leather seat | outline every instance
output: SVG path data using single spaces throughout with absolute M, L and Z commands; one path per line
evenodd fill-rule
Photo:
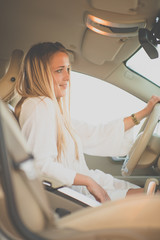
M 22 50 L 18 49 L 15 49 L 12 53 L 10 58 L 9 65 L 5 72 L 0 80 L 0 97 L 3 101 L 7 102 L 12 101 L 15 93 L 14 89 L 16 80 L 18 76 L 20 68 L 20 67 L 22 60 L 24 54 Z

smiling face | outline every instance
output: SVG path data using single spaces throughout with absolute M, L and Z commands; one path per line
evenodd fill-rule
M 70 64 L 68 55 L 66 53 L 62 52 L 58 51 L 60 52 L 56 52 L 50 59 L 50 68 L 52 73 L 54 85 L 55 95 L 57 99 L 62 97 L 66 95 L 66 91 L 68 86 L 68 83 L 70 79 Z

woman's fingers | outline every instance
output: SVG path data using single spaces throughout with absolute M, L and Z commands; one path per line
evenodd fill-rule
M 155 105 L 159 102 L 160 102 L 160 96 L 152 96 L 148 102 L 147 106 L 146 107 L 147 111 L 147 115 L 149 115 L 153 109 Z

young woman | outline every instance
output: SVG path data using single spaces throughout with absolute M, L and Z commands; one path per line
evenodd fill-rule
M 160 101 L 160 97 L 153 96 L 148 103 L 145 108 L 133 115 L 104 125 L 94 126 L 90 126 L 85 123 L 78 122 L 70 120 L 69 109 L 70 71 L 70 65 L 68 53 L 64 46 L 56 41 L 56 43 L 44 42 L 35 45 L 30 48 L 24 59 L 19 78 L 16 85 L 16 89 L 22 98 L 16 106 L 15 113 L 29 145 L 35 157 L 37 168 L 44 174 L 48 176 L 53 177 L 65 184 L 84 194 L 101 202 L 111 199 L 112 200 L 123 198 L 127 195 L 141 192 L 144 190 L 137 186 L 128 182 L 114 178 L 114 177 L 99 170 L 89 170 L 84 159 L 84 153 L 95 155 L 108 156 L 118 156 L 127 154 L 132 144 L 130 129 L 145 117 L 149 115 L 156 103 Z

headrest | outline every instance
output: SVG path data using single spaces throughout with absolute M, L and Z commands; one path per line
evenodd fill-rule
M 12 52 L 9 64 L 9 66 L 6 72 L 2 78 L 0 80 L 0 97 L 3 101 L 7 102 L 10 101 L 14 94 L 14 89 L 15 83 L 19 73 L 20 67 L 24 53 L 22 50 L 18 49 L 17 49 Z

